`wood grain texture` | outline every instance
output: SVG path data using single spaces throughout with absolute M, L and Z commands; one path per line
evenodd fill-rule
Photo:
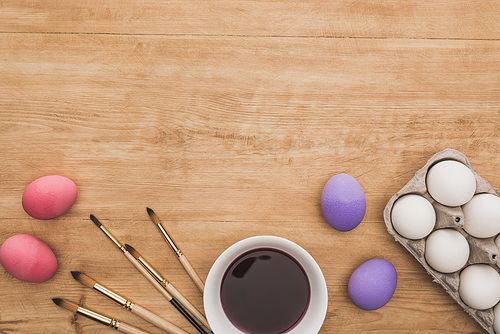
M 167 333 L 172 334 L 187 334 L 187 333 L 170 322 L 169 322 L 157 315 L 139 305 L 135 305 L 131 311 L 135 314 L 139 316 Z
M 204 293 L 204 283 L 194 269 L 188 260 L 187 257 L 182 254 L 178 257 L 178 259 L 188 275 L 189 275 L 191 279 L 195 284 L 202 294 Z
M 52 280 L 42 284 L 21 283 L 0 269 L 0 333 L 108 333 L 112 330 L 53 306 L 51 297 L 67 298 L 156 334 L 161 331 L 73 280 L 69 271 L 79 270 L 193 334 L 192 326 L 141 275 L 89 219 L 92 212 L 124 243 L 130 243 L 176 286 L 199 310 L 203 309 L 201 295 L 146 214 L 146 207 L 152 207 L 203 280 L 219 253 L 238 240 L 255 235 L 276 235 L 295 241 L 312 254 L 324 272 L 329 291 L 329 309 L 321 333 L 481 333 L 481 328 L 426 274 L 424 269 L 385 230 L 382 213 L 387 202 L 433 154 L 449 146 L 464 153 L 481 176 L 500 188 L 500 50 L 497 2 L 449 2 L 349 2 L 215 2 L 80 2 L 4 2 L 0 3 L 0 124 L 1 143 L 0 176 L 0 243 L 16 233 L 29 233 L 42 239 L 55 251 L 60 267 Z M 356 177 L 363 187 L 367 198 L 367 212 L 363 223 L 352 232 L 340 233 L 330 228 L 321 217 L 319 201 L 324 184 L 332 175 L 343 172 Z M 393 262 L 400 274 L 395 296 L 385 307 L 368 313 L 354 307 L 346 293 L 349 276 L 361 262 L 381 256 Z M 66 175 L 76 182 L 79 192 L 76 204 L 63 216 L 48 222 L 31 219 L 20 206 L 23 189 L 35 178 L 52 174 Z M 334 35 L 371 36 L 376 38 L 325 38 Z
M 130 334 L 151 334 L 148 332 L 144 331 L 140 329 L 123 322 L 121 322 L 118 330 L 123 333 Z
M 247 0 L 238 1 L 224 0 L 194 0 L 154 1 L 114 0 L 92 1 L 51 0 L 43 1 L 21 0 L 3 0 L 0 12 L 0 32 L 58 32 L 81 33 L 196 35 L 271 36 L 360 37 L 428 38 L 461 39 L 500 39 L 500 2 L 493 0 L 464 0 L 460 1 L 442 0 L 403 1 L 399 0 L 341 0 L 337 1 L 323 0 L 267 0 L 263 1 Z

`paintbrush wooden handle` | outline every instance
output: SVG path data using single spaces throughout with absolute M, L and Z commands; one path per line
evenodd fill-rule
M 196 321 L 183 307 L 184 306 L 180 305 L 174 298 L 170 300 L 170 302 L 186 319 L 197 329 L 199 333 L 203 334 L 207 334 L 207 333 Z
M 202 294 L 204 293 L 204 284 L 203 282 L 189 262 L 186 257 L 182 254 L 178 257 L 178 258 L 180 262 L 185 269 L 186 271 Z
M 127 258 L 143 275 L 168 301 L 172 303 L 173 297 L 170 293 L 170 291 L 166 291 L 167 287 L 170 287 L 170 283 L 165 287 L 156 281 L 137 259 L 136 259 L 127 251 L 123 253 Z M 209 329 L 208 323 L 200 313 L 195 309 L 195 311 L 199 314 L 204 321 L 198 320 L 201 322 Z M 175 291 L 185 300 L 176 289 Z M 194 314 L 192 315 L 195 317 L 197 316 Z M 187 304 L 191 305 L 188 301 Z M 191 310 L 188 311 L 191 312 Z
M 150 323 L 161 329 L 162 329 L 168 333 L 173 334 L 189 334 L 183 330 L 166 320 L 146 309 L 136 304 L 132 309 L 131 312 L 139 316 Z
M 166 287 L 168 291 L 172 296 L 174 298 L 193 316 L 200 322 L 208 329 L 210 329 L 208 322 L 203 314 L 196 309 L 174 286 L 170 283 L 165 286 Z
M 128 334 L 152 334 L 132 326 L 122 322 L 121 321 L 118 327 L 118 331 Z
M 136 268 L 157 290 L 165 296 L 168 301 L 172 300 L 172 296 L 166 291 L 165 291 L 164 287 L 153 278 L 150 274 L 141 264 L 138 260 L 133 257 L 129 252 L 124 252 L 124 254 L 127 258 Z

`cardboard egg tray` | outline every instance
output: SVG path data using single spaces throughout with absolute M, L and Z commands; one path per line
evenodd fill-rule
M 444 160 L 455 160 L 464 164 L 472 170 L 476 180 L 476 189 L 475 194 L 482 193 L 489 193 L 500 197 L 500 191 L 493 187 L 478 174 L 471 166 L 465 155 L 458 151 L 447 149 L 436 154 L 428 161 L 426 165 L 416 172 L 414 177 L 399 191 L 390 199 L 384 210 L 384 220 L 389 233 L 413 255 L 433 278 L 434 281 L 441 285 L 452 298 L 474 319 L 489 333 L 494 334 L 493 323 L 494 319 L 493 308 L 482 310 L 473 309 L 465 304 L 461 299 L 458 291 L 459 285 L 459 273 L 470 264 L 487 264 L 500 272 L 497 262 L 500 258 L 499 251 L 494 241 L 495 237 L 481 239 L 473 237 L 463 230 L 464 215 L 461 207 L 447 207 L 435 201 L 427 192 L 426 181 L 427 171 L 435 164 Z M 418 240 L 407 239 L 396 232 L 391 221 L 391 211 L 396 199 L 408 194 L 418 194 L 430 201 L 436 211 L 436 225 L 431 233 L 438 229 L 447 228 L 452 228 L 460 232 L 468 241 L 470 249 L 470 254 L 467 264 L 460 270 L 450 274 L 445 274 L 435 270 L 427 264 L 424 256 L 426 237 Z

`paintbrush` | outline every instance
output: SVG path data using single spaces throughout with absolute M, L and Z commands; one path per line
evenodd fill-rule
M 125 323 L 108 317 L 68 301 L 58 298 L 51 299 L 55 304 L 72 312 L 80 314 L 93 320 L 100 323 L 115 329 L 121 332 L 129 334 L 149 334 L 149 333 Z
M 110 290 L 82 272 L 76 271 L 71 271 L 72 276 L 79 282 L 86 286 L 95 290 L 116 303 L 147 321 L 170 334 L 188 334 L 188 333 L 157 315 Z
M 190 313 L 207 328 L 210 328 L 207 320 L 176 288 L 168 281 L 147 261 L 141 256 L 139 252 L 135 250 L 131 245 L 125 244 L 125 247 L 130 254 L 147 270 L 149 274 L 148 276 L 151 277 L 158 283 L 162 286 L 162 289 L 169 293 L 174 299 L 178 300 L 181 305 L 185 307 L 188 311 Z
M 171 248 L 176 255 L 179 261 L 184 268 L 187 273 L 200 291 L 203 295 L 204 289 L 204 283 L 191 265 L 186 257 L 177 246 L 174 241 L 165 229 L 156 214 L 151 208 L 147 208 L 147 212 L 154 224 L 156 224 L 164 238 Z
M 91 219 L 113 242 L 123 253 L 126 257 L 147 280 L 161 293 L 162 293 L 165 298 L 201 333 L 206 333 L 202 328 L 200 332 L 199 326 L 184 310 L 177 302 L 167 290 L 151 275 L 149 271 L 145 269 L 141 263 L 133 256 L 130 253 L 107 229 L 95 216 L 91 214 L 90 217 Z M 206 324 L 207 328 L 210 328 L 205 319 Z

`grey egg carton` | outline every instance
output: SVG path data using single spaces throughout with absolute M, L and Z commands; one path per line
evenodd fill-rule
M 445 290 L 460 306 L 490 334 L 495 334 L 493 327 L 494 316 L 492 308 L 485 310 L 479 310 L 471 308 L 462 301 L 458 292 L 460 271 L 471 264 L 486 264 L 491 266 L 500 273 L 500 269 L 497 265 L 500 260 L 499 251 L 494 241 L 495 237 L 480 239 L 467 234 L 463 228 L 464 220 L 464 215 L 461 207 L 448 207 L 437 202 L 427 193 L 426 180 L 427 171 L 436 163 L 446 160 L 455 160 L 464 164 L 473 172 L 476 180 L 476 189 L 475 194 L 482 193 L 489 193 L 500 197 L 500 191 L 492 186 L 473 169 L 465 155 L 458 151 L 451 149 L 446 149 L 432 156 L 428 161 L 400 191 L 393 195 L 387 204 L 384 211 L 384 219 L 388 232 L 411 253 L 433 278 L 433 280 L 442 286 Z M 444 228 L 452 228 L 460 232 L 468 241 L 470 249 L 470 254 L 467 264 L 460 270 L 450 274 L 446 274 L 436 271 L 427 264 L 424 256 L 426 237 L 418 240 L 407 239 L 396 232 L 391 221 L 391 213 L 393 205 L 398 198 L 408 194 L 418 194 L 428 199 L 436 211 L 436 224 L 433 231 Z

